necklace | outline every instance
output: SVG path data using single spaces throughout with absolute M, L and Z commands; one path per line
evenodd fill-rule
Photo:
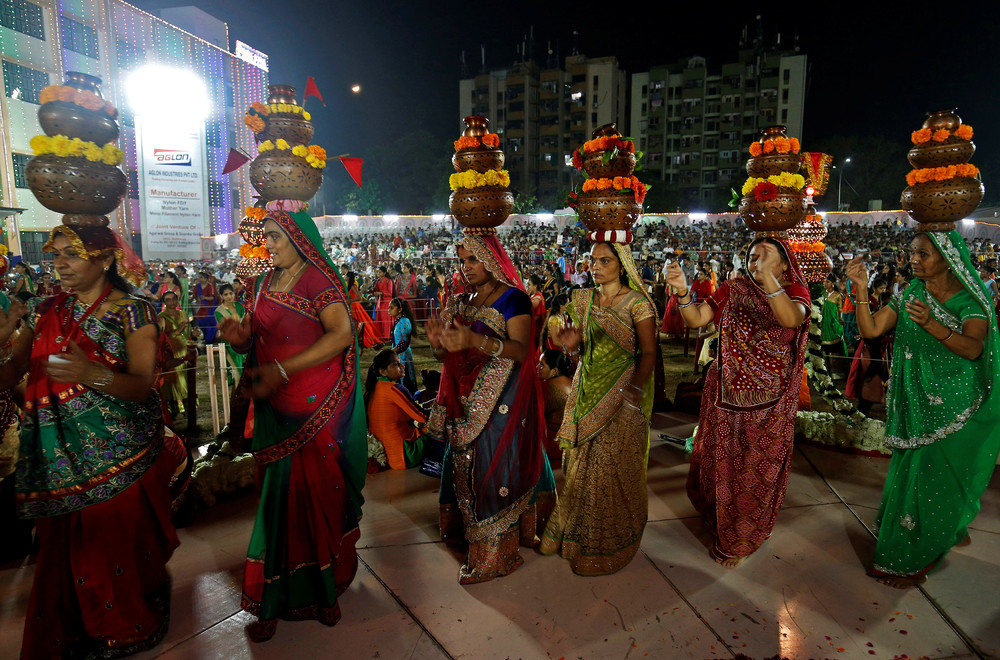
M 498 288 L 501 282 L 497 281 L 484 299 L 480 306 L 484 306 L 489 299 Z M 478 294 L 478 290 L 474 297 L 474 298 L 478 297 L 479 293 Z
M 305 269 L 309 262 L 304 260 L 302 264 L 295 272 L 288 281 L 284 288 L 276 289 L 277 292 L 288 292 L 295 280 L 302 272 Z M 282 276 L 289 271 L 283 269 Z
M 622 294 L 625 289 L 625 286 L 620 286 L 619 290 L 616 293 L 611 299 L 610 304 L 601 304 L 601 306 L 610 308 L 614 306 L 614 304 L 618 297 Z M 601 296 L 603 299 L 604 295 L 602 292 Z
M 79 301 L 79 297 L 74 294 L 68 295 L 69 305 L 60 308 L 59 323 L 59 333 L 55 341 L 61 352 L 66 352 L 68 347 L 62 345 L 74 336 L 81 324 L 98 309 L 111 293 L 114 285 L 108 284 L 99 297 L 89 305 L 83 315 L 76 321 L 73 317 L 74 299 L 82 304 L 87 304 Z

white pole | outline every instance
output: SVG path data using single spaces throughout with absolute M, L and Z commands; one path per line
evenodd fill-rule
M 229 390 L 228 377 L 229 373 L 227 352 L 224 345 L 218 345 L 217 348 L 219 358 L 219 362 L 221 386 L 222 413 L 224 424 L 228 425 L 230 420 Z
M 215 363 L 213 351 L 217 348 L 209 344 L 206 348 L 206 352 L 208 371 L 208 386 L 212 416 L 213 430 L 214 431 L 213 438 L 217 437 L 220 431 L 218 407 L 215 380 Z

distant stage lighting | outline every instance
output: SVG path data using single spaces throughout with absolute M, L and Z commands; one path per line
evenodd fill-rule
M 352 84 L 351 89 L 352 93 L 356 94 L 360 93 L 361 89 L 361 85 L 359 84 Z
M 126 92 L 129 104 L 134 112 L 144 118 L 159 121 L 190 123 L 202 122 L 210 114 L 210 102 L 205 82 L 197 75 L 189 70 L 159 65 L 150 65 L 138 69 L 128 76 L 126 83 Z

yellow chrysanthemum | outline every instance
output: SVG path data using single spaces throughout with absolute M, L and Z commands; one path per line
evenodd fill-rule
M 275 141 L 275 147 L 280 150 L 288 150 L 290 147 L 287 141 L 280 138 Z
M 108 143 L 102 148 L 103 156 L 102 160 L 105 164 L 112 165 L 116 165 L 122 162 L 123 158 L 123 151 L 117 147 L 112 143 Z
M 296 145 L 291 150 L 294 155 L 300 157 L 306 158 L 308 154 L 307 148 L 303 145 Z
M 31 139 L 29 144 L 35 155 L 42 155 L 50 152 L 51 147 L 49 138 L 44 135 L 36 135 Z
M 88 161 L 95 162 L 101 161 L 103 159 L 104 155 L 103 149 L 94 143 L 88 143 L 82 154 Z
M 302 114 L 303 118 L 307 121 L 311 120 L 311 115 L 310 113 L 303 110 Z
M 274 144 L 269 140 L 262 142 L 258 147 L 258 151 L 262 153 L 269 151 L 274 149 Z
M 50 146 L 51 152 L 59 156 L 65 157 L 68 152 L 70 140 L 66 135 L 55 135 L 50 140 Z

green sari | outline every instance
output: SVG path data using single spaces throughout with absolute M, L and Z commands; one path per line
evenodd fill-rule
M 871 573 L 876 576 L 920 577 L 936 565 L 967 533 L 967 528 L 979 511 L 981 498 L 994 471 L 1000 445 L 1000 402 L 992 392 L 1000 383 L 996 358 L 1000 341 L 995 313 L 985 286 L 974 268 L 965 242 L 957 232 L 927 233 L 965 288 L 942 303 L 927 292 L 924 283 L 917 279 L 889 303 L 897 314 L 896 336 L 887 402 L 886 444 L 893 452 L 877 521 L 878 540 Z M 983 319 L 989 326 L 982 353 L 974 360 L 963 359 L 912 321 L 906 313 L 905 302 L 920 299 L 930 307 L 931 316 L 958 334 L 968 319 Z
M 646 465 L 648 458 L 649 419 L 652 411 L 655 384 L 652 377 L 643 385 L 639 409 L 624 403 L 623 390 L 630 386 L 641 352 L 636 327 L 642 321 L 656 318 L 655 307 L 642 287 L 627 246 L 615 245 L 616 252 L 629 274 L 631 290 L 610 308 L 597 305 L 595 289 L 578 289 L 566 309 L 583 333 L 583 352 L 571 386 L 558 439 L 563 450 L 564 487 L 543 536 L 541 553 L 562 555 L 579 575 L 601 575 L 613 573 L 627 565 L 637 552 L 647 519 Z

